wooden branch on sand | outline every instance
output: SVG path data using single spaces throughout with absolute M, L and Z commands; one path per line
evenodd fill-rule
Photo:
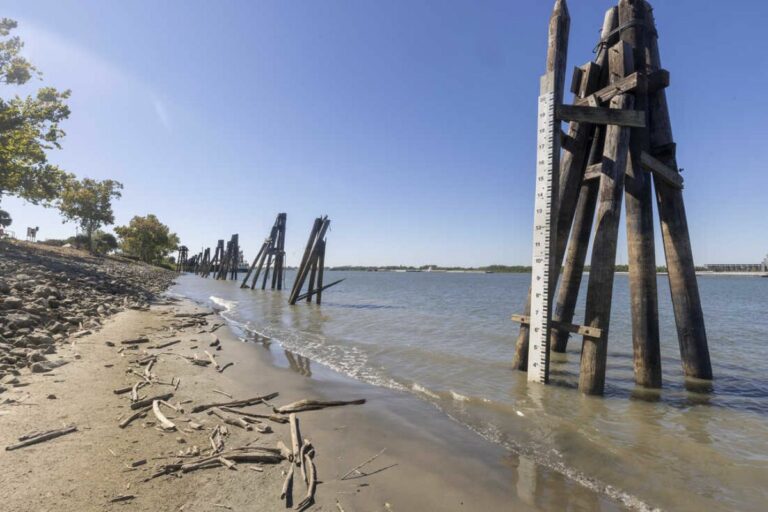
M 214 407 L 234 407 L 236 408 L 259 404 L 272 399 L 278 396 L 277 392 L 248 399 L 228 402 L 216 403 L 200 405 L 196 406 L 192 409 L 192 413 L 198 413 Z
M 300 436 L 299 432 L 298 421 L 295 414 L 291 413 L 289 417 L 290 428 L 291 442 L 291 449 L 293 456 L 293 461 L 297 466 L 301 464 L 300 451 Z
M 313 410 L 317 410 L 329 407 L 364 404 L 367 399 L 362 399 L 347 401 L 322 401 L 305 399 L 280 407 L 273 407 L 274 412 L 282 414 L 299 412 Z
M 274 422 L 283 424 L 288 423 L 289 419 L 284 416 L 272 414 L 260 414 L 237 410 L 226 406 L 219 407 L 224 411 L 240 415 L 245 417 L 257 419 L 268 419 Z
M 176 425 L 169 420 L 160 410 L 159 406 L 160 402 L 159 400 L 154 400 L 152 404 L 152 410 L 155 416 L 159 421 L 161 426 L 164 430 L 171 431 L 176 430 Z
M 120 422 L 119 427 L 122 429 L 128 426 L 132 422 L 137 419 L 147 414 L 147 412 L 151 409 L 151 405 L 148 405 L 139 410 L 132 415 Z
M 131 409 L 134 410 L 141 409 L 148 406 L 152 405 L 154 401 L 159 400 L 167 401 L 174 396 L 173 392 L 164 394 L 142 400 L 135 402 L 131 404 Z
M 221 368 L 217 362 L 214 355 L 207 351 L 204 351 L 205 353 L 208 357 L 211 363 L 217 371 Z
M 29 436 L 24 436 L 24 439 L 20 438 L 20 442 L 5 447 L 6 452 L 47 441 L 58 437 L 72 433 L 77 431 L 77 427 L 75 425 L 61 429 L 53 430 Z
M 286 500 L 286 506 L 290 507 L 292 505 L 290 496 L 292 491 L 292 487 L 294 472 L 294 466 L 291 464 L 283 484 L 281 491 L 280 500 Z
M 243 419 L 239 417 L 235 417 L 225 413 L 220 409 L 216 407 L 210 409 L 207 414 L 212 414 L 218 417 L 228 424 L 242 428 L 249 431 L 254 429 L 251 425 Z
M 308 482 L 307 493 L 305 499 L 297 505 L 297 510 L 305 510 L 314 504 L 314 498 L 317 480 L 316 469 L 312 458 L 314 454 L 314 449 L 311 449 L 305 454 L 304 461 L 306 468 Z
M 385 452 L 386 448 L 385 448 L 372 457 L 368 459 L 362 463 L 356 466 L 343 475 L 339 480 L 344 480 L 353 473 L 356 472 L 368 464 L 372 462 L 381 455 Z

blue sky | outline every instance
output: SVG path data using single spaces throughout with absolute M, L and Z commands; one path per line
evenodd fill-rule
M 118 225 L 138 214 L 156 213 L 194 250 L 237 232 L 250 259 L 280 210 L 288 212 L 288 264 L 297 263 L 314 216 L 327 213 L 332 220 L 327 259 L 329 264 L 440 264 L 444 265 L 529 264 L 532 226 L 536 99 L 545 58 L 547 21 L 553 2 L 536 0 L 441 1 L 345 0 L 302 1 L 79 1 L 5 0 L 0 15 L 18 19 L 28 57 L 45 73 L 44 83 L 73 90 L 64 149 L 53 153 L 50 160 L 81 176 L 118 179 L 125 184 L 124 197 L 115 206 Z M 766 138 L 768 58 L 763 41 L 768 3 L 746 0 L 725 8 L 712 1 L 655 2 L 663 64 L 673 77 L 669 95 L 674 131 L 686 183 L 685 195 L 696 263 L 758 262 L 768 253 Z M 569 67 L 590 61 L 608 0 L 573 0 Z M 13 214 L 17 233 L 39 224 L 41 238 L 73 235 L 75 225 L 62 223 L 56 212 L 5 197 L 1 205 Z M 620 242 L 618 259 L 626 263 L 626 243 Z

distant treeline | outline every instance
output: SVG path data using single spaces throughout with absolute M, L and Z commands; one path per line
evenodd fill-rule
M 328 270 L 337 271 L 425 271 L 446 272 L 450 271 L 463 272 L 517 273 L 531 273 L 531 266 L 520 266 L 492 265 L 480 267 L 445 267 L 434 265 L 425 265 L 417 267 L 400 265 L 401 266 L 342 266 L 332 267 Z M 627 265 L 616 265 L 616 272 L 629 272 L 629 266 Z M 656 268 L 658 273 L 666 273 L 668 269 L 664 266 L 660 266 Z M 586 273 L 590 270 L 590 266 L 585 266 Z M 697 267 L 697 270 L 705 270 L 705 267 Z

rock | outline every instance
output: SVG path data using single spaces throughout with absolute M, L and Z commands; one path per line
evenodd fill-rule
M 27 356 L 27 360 L 31 362 L 38 362 L 47 361 L 47 359 L 43 353 L 43 352 L 36 350 L 30 352 Z
M 30 334 L 25 337 L 28 345 L 37 346 L 44 345 L 49 345 L 53 344 L 54 340 L 50 335 L 37 331 Z
M 0 293 L 5 294 L 9 294 L 11 291 L 11 286 L 4 279 L 0 279 Z
M 58 399 L 56 398 L 58 397 L 54 394 L 50 394 L 45 398 L 52 400 Z
M 0 379 L 0 384 L 5 385 L 14 385 L 19 383 L 19 379 L 14 375 L 7 375 Z
M 21 309 L 23 305 L 22 299 L 15 297 L 6 297 L 1 305 L 2 309 L 7 310 Z
M 30 369 L 32 373 L 45 373 L 51 371 L 51 370 L 52 369 L 40 362 L 36 362 L 36 363 L 31 364 Z

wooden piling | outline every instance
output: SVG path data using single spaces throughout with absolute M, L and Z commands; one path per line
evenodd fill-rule
M 322 300 L 323 283 L 325 260 L 325 256 L 326 244 L 325 240 L 321 241 L 319 250 L 318 263 L 317 291 L 316 296 L 316 304 L 320 305 Z
M 689 235 L 686 213 L 681 189 L 673 187 L 654 175 L 654 183 L 667 264 L 671 296 L 675 315 L 683 369 L 685 376 L 708 380 L 713 378 L 707 338 Z M 677 170 L 676 152 L 667 103 L 665 89 L 660 89 L 649 95 L 650 142 L 652 155 L 672 169 Z M 651 71 L 661 70 L 661 66 L 655 22 L 652 10 L 649 5 L 646 15 L 650 36 L 648 40 L 648 66 Z
M 627 237 L 634 368 L 635 381 L 639 385 L 651 388 L 660 388 L 662 383 L 658 306 L 657 278 L 653 216 L 653 199 L 651 177 L 643 168 L 640 155 L 649 150 L 648 128 L 635 128 L 631 130 L 630 151 L 625 179 L 626 233 Z M 620 33 L 620 38 L 632 47 L 635 70 L 647 76 L 646 55 L 646 39 L 648 32 L 645 26 L 646 6 L 644 0 L 619 0 L 619 25 L 628 27 Z M 639 89 L 634 92 L 634 110 L 643 112 L 647 120 L 648 100 L 646 91 Z
M 629 151 L 630 129 L 610 124 L 606 131 L 599 191 L 596 227 L 588 286 L 584 326 L 599 328 L 602 332 L 601 338 L 596 340 L 585 337 L 583 341 L 579 385 L 579 389 L 586 394 L 602 394 L 604 390 L 607 355 L 607 345 L 611 311 L 617 241 L 622 204 L 624 175 Z M 632 50 L 626 42 L 621 41 L 609 49 L 608 55 L 611 80 L 627 76 L 634 70 Z M 634 99 L 626 93 L 611 99 L 611 109 L 632 109 Z

